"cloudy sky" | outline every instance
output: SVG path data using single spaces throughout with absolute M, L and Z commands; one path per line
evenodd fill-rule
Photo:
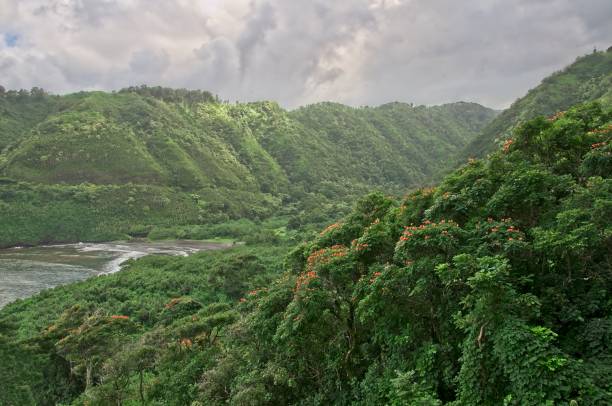
M 612 45 L 612 0 L 224 0 L 0 0 L 0 83 L 8 88 L 42 87 L 57 94 L 86 89 L 117 89 L 130 85 L 145 84 L 210 90 L 226 100 L 276 100 L 289 108 L 318 101 L 329 100 L 356 105 L 375 105 L 391 101 L 438 104 L 460 100 L 475 101 L 491 107 L 503 108 L 537 84 L 543 77 L 573 61 L 577 56 Z

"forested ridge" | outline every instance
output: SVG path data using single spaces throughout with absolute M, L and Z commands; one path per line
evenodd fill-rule
M 5 231 L 0 237 L 0 246 L 116 238 L 145 235 L 156 227 L 217 223 L 233 219 L 261 220 L 280 213 L 295 216 L 333 206 L 336 213 L 347 212 L 341 207 L 375 187 L 398 192 L 431 181 L 456 151 L 472 139 L 496 115 L 494 111 L 472 103 L 457 103 L 433 107 L 395 103 L 373 108 L 354 108 L 332 103 L 320 103 L 288 112 L 273 102 L 231 104 L 222 102 L 207 92 L 141 86 L 113 93 L 83 92 L 62 96 L 49 95 L 40 89 L 25 91 L 5 91 L 0 94 L 0 194 L 0 225 Z
M 516 125 L 537 115 L 550 115 L 582 101 L 596 100 L 610 106 L 612 52 L 598 52 L 578 58 L 575 63 L 549 77 L 501 114 L 476 104 L 463 102 L 430 107 L 401 103 L 391 103 L 375 107 L 354 108 L 335 103 L 320 103 L 288 111 L 273 102 L 227 104 L 208 92 L 145 86 L 131 87 L 114 93 L 82 92 L 62 96 L 50 95 L 40 88 L 19 91 L 0 89 L 0 228 L 0 246 L 27 245 L 56 242 L 93 241 L 148 236 L 200 237 L 208 234 L 194 228 L 232 221 L 259 221 L 281 215 L 294 230 L 313 223 L 317 226 L 347 213 L 353 201 L 374 188 L 396 194 L 434 182 L 471 157 L 478 157 L 500 145 Z
M 541 115 L 551 115 L 559 111 L 563 111 L 576 104 L 596 100 L 606 104 L 612 104 L 612 49 L 605 51 L 595 51 L 591 54 L 578 57 L 575 62 L 561 70 L 543 79 L 541 83 L 515 102 L 487 125 L 479 135 L 468 144 L 460 155 L 459 164 L 470 157 L 482 157 L 496 149 L 496 143 L 501 143 L 510 136 L 513 129 L 517 124 Z

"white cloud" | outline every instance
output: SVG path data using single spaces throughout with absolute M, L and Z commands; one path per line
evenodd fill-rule
M 608 0 L 587 0 L 580 2 L 569 0 L 474 0 L 462 2 L 454 0 L 354 0 L 348 1 L 219 0 L 195 1 L 135 0 L 0 0 L 0 38 L 19 38 L 14 45 L 0 40 L 0 80 L 7 89 L 37 86 L 60 93 L 86 89 L 111 89 L 144 83 L 212 90 L 223 99 L 238 100 L 274 99 L 289 107 L 324 100 L 331 100 L 357 105 L 382 103 L 395 100 L 431 104 L 462 100 L 476 101 L 494 107 L 503 107 L 535 85 L 546 75 L 596 47 L 606 49 L 612 39 L 612 3 Z

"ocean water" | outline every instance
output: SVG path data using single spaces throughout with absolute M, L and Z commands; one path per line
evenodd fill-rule
M 228 244 L 197 241 L 178 240 L 157 242 L 136 241 L 122 242 L 65 244 L 33 247 L 18 247 L 0 250 L 0 307 L 5 305 L 17 299 L 31 296 L 45 289 L 82 280 L 99 275 L 113 273 L 119 271 L 122 263 L 129 259 L 139 258 L 151 254 L 158 254 L 186 256 L 199 251 L 227 248 Z

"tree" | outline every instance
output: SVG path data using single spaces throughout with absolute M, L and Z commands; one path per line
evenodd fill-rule
M 126 316 L 117 315 L 111 316 L 104 316 L 98 312 L 84 319 L 78 328 L 69 331 L 67 335 L 57 342 L 56 346 L 59 354 L 65 357 L 74 365 L 73 370 L 78 373 L 84 369 L 85 373 L 86 391 L 94 385 L 98 372 L 98 368 L 105 359 L 114 353 L 124 337 L 137 331 L 137 326 Z
M 47 94 L 44 89 L 37 87 L 32 87 L 30 91 L 30 95 L 35 98 L 41 98 L 47 95 Z

